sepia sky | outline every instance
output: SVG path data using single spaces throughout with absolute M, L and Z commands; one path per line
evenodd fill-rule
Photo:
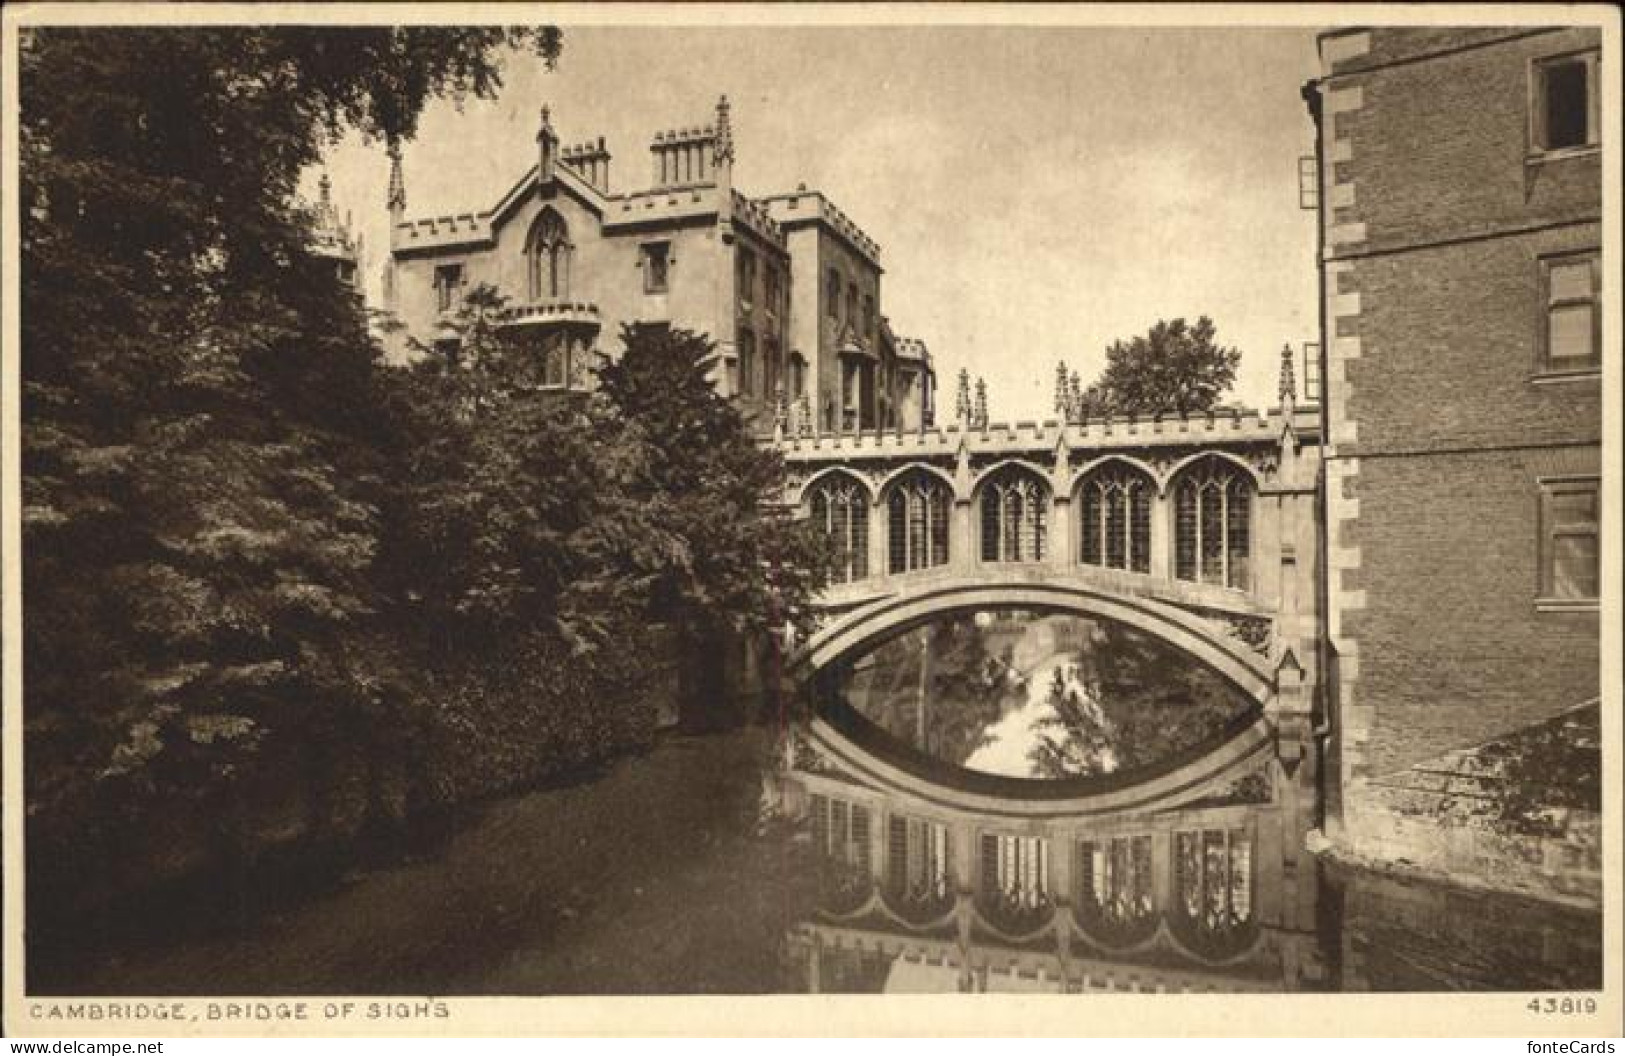
M 546 103 L 565 145 L 603 135 L 612 154 L 611 191 L 639 190 L 650 183 L 649 140 L 657 130 L 710 123 L 719 93 L 733 102 L 736 187 L 753 196 L 806 186 L 824 191 L 883 248 L 882 304 L 897 333 L 924 338 L 937 360 L 943 417 L 951 413 L 954 379 L 961 366 L 986 377 L 995 421 L 1051 417 L 1054 365 L 1060 358 L 1092 380 L 1111 340 L 1145 332 L 1159 317 L 1211 315 L 1221 339 L 1244 352 L 1236 396 L 1254 407 L 1273 403 L 1280 347 L 1313 338 L 1315 318 L 1314 214 L 1297 209 L 1297 158 L 1312 151 L 1312 129 L 1298 87 L 1316 72 L 1311 29 L 1199 29 L 916 27 L 699 29 L 565 26 L 564 53 L 554 73 L 525 55 L 512 57 L 498 101 L 433 104 L 404 154 L 409 217 L 486 210 L 534 163 L 538 109 Z M 346 139 L 330 155 L 336 206 L 350 210 L 366 239 L 371 292 L 387 251 L 386 160 L 381 145 Z

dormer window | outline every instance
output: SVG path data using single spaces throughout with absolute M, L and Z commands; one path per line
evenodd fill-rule
M 1598 145 L 1599 106 L 1596 88 L 1598 52 L 1586 52 L 1540 60 L 1534 65 L 1531 98 L 1531 140 L 1536 152 L 1552 152 L 1578 149 Z

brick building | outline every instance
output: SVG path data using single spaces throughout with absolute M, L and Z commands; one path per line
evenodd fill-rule
M 1588 886 L 1595 857 L 1573 839 L 1558 847 L 1505 842 L 1461 806 L 1495 797 L 1494 749 L 1551 722 L 1594 714 L 1599 691 L 1599 546 L 1601 443 L 1601 198 L 1599 30 L 1579 28 L 1428 28 L 1341 29 L 1319 38 L 1322 75 L 1304 89 L 1318 133 L 1326 481 L 1326 657 L 1332 677 L 1327 760 L 1327 827 L 1333 839 L 1352 851 L 1537 886 Z M 1584 811 L 1563 816 L 1581 826 Z
M 709 335 L 717 347 L 712 379 L 764 427 L 777 417 L 791 430 L 829 432 L 920 427 L 930 407 L 930 359 L 921 342 L 892 339 L 881 314 L 880 248 L 822 193 L 805 189 L 758 199 L 739 191 L 734 181 L 735 151 L 727 99 L 723 99 L 712 124 L 660 132 L 650 142 L 650 183 L 640 190 L 611 190 L 611 154 L 602 136 L 564 148 L 545 107 L 537 134 L 537 163 L 487 210 L 408 220 L 404 172 L 394 158 L 389 193 L 391 255 L 384 282 L 385 308 L 403 324 L 400 345 L 454 340 L 446 319 L 468 289 L 488 283 L 508 299 L 503 325 L 536 348 L 546 384 L 565 389 L 587 386 L 597 357 L 617 354 L 622 322 L 660 323 Z

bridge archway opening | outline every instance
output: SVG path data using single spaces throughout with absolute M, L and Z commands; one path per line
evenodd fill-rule
M 966 584 L 874 603 L 831 621 L 800 652 L 796 669 L 811 699 L 815 730 L 842 754 L 918 783 L 1006 801 L 1115 800 L 1141 793 L 1163 798 L 1259 766 L 1274 738 L 1267 710 L 1274 684 L 1259 657 L 1200 619 L 1166 604 L 1090 591 L 1030 585 Z

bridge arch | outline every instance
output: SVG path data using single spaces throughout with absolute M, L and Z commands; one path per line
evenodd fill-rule
M 796 667 L 810 673 L 824 668 L 839 657 L 936 616 L 971 609 L 1023 607 L 1111 619 L 1162 640 L 1216 671 L 1259 705 L 1267 705 L 1274 693 L 1274 676 L 1262 657 L 1204 620 L 1166 602 L 1079 583 L 1052 584 L 1039 581 L 1002 582 L 994 575 L 947 583 L 901 595 L 891 595 L 832 619 L 807 640 L 793 660 Z
M 978 774 L 956 784 L 915 770 L 914 765 L 879 750 L 835 718 L 815 714 L 808 729 L 815 743 L 867 781 L 907 801 L 950 814 L 1028 818 L 1111 816 L 1194 803 L 1274 755 L 1277 736 L 1274 718 L 1275 680 L 1264 659 L 1207 622 L 1165 602 L 1077 584 L 1054 585 L 1036 581 L 1002 583 L 991 577 L 979 577 L 909 594 L 884 598 L 838 617 L 810 637 L 792 660 L 792 670 L 804 678 L 862 647 L 935 616 L 968 609 L 1020 607 L 1112 619 L 1160 639 L 1210 667 L 1257 704 L 1213 741 L 1148 771 L 1085 779 L 1082 784 L 1058 783 L 1053 792 L 1033 788 L 1030 795 L 992 786 Z

